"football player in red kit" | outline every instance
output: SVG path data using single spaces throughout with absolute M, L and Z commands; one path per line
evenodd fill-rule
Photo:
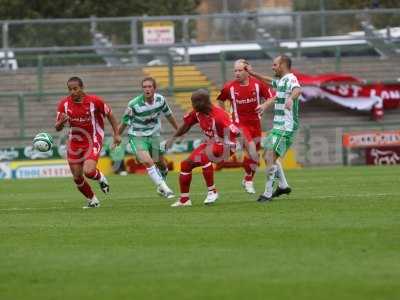
M 209 192 L 203 204 L 210 204 L 215 202 L 218 198 L 218 194 L 214 184 L 214 173 L 213 162 L 220 162 L 229 158 L 234 151 L 236 146 L 236 138 L 239 133 L 239 129 L 232 123 L 229 116 L 224 110 L 219 107 L 212 105 L 208 91 L 203 89 L 199 89 L 192 94 L 191 98 L 193 110 L 185 115 L 183 121 L 183 125 L 179 127 L 176 133 L 171 139 L 167 141 L 166 147 L 169 148 L 173 143 L 176 138 L 181 136 L 187 132 L 194 125 L 198 123 L 205 137 L 205 141 L 198 146 L 187 159 L 181 163 L 181 170 L 179 179 L 181 196 L 179 200 L 170 206 L 172 207 L 187 206 L 191 206 L 191 201 L 189 195 L 189 191 L 192 178 L 192 170 L 197 167 L 202 167 L 202 173 Z
M 262 136 L 261 119 L 259 114 L 255 109 L 264 101 L 274 97 L 267 85 L 254 77 L 250 76 L 245 67 L 250 67 L 247 61 L 243 59 L 239 59 L 234 64 L 234 71 L 235 79 L 226 83 L 222 89 L 217 99 L 222 107 L 226 107 L 224 102 L 229 101 L 232 109 L 232 119 L 235 125 L 239 126 L 243 138 L 245 154 L 243 161 L 243 166 L 245 173 L 242 184 L 246 192 L 253 194 L 255 193 L 253 182 L 253 178 L 259 162 L 258 152 Z
M 69 96 L 64 98 L 59 102 L 55 127 L 57 131 L 62 130 L 67 123 L 70 127 L 67 148 L 67 158 L 75 184 L 80 192 L 84 195 L 87 200 L 87 205 L 83 208 L 93 208 L 98 207 L 100 203 L 84 176 L 91 179 L 99 182 L 101 190 L 105 193 L 109 193 L 109 185 L 106 178 L 97 168 L 97 163 L 102 147 L 104 135 L 104 117 L 106 117 L 112 126 L 114 143 L 118 145 L 121 141 L 121 137 L 118 133 L 118 123 L 113 114 L 110 107 L 98 96 L 86 94 L 82 80 L 78 77 L 71 77 L 67 82 Z

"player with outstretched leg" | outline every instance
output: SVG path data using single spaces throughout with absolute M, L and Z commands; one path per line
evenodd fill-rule
M 67 158 L 74 181 L 79 191 L 84 195 L 87 200 L 87 205 L 83 208 L 93 208 L 98 207 L 100 203 L 90 186 L 85 177 L 99 182 L 101 190 L 105 193 L 109 193 L 109 185 L 106 178 L 97 168 L 97 163 L 102 148 L 104 136 L 104 118 L 107 118 L 111 125 L 113 130 L 113 137 L 114 143 L 121 143 L 121 138 L 118 132 L 118 123 L 113 114 L 108 104 L 98 96 L 89 94 L 84 91 L 84 87 L 82 79 L 78 77 L 71 77 L 67 82 L 67 87 L 69 92 L 69 96 L 64 98 L 59 102 L 55 127 L 56 131 L 61 131 L 67 123 L 70 128 L 67 147 Z

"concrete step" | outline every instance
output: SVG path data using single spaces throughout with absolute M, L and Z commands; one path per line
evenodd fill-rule
M 147 73 L 158 72 L 162 72 L 169 69 L 165 66 L 155 66 L 153 67 L 144 67 L 142 70 Z M 190 71 L 197 70 L 197 67 L 194 65 L 181 65 L 179 66 L 174 66 L 173 69 L 174 72 L 183 71 Z

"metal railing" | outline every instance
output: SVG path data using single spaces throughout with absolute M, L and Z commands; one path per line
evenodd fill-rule
M 41 103 L 40 100 L 45 97 L 53 97 L 57 99 L 66 95 L 66 91 L 59 91 L 47 92 L 43 91 L 41 92 L 18 92 L 0 93 L 0 107 L 4 102 L 11 103 L 17 103 L 18 107 L 1 115 L 0 120 L 0 124 L 5 125 L 12 125 L 18 127 L 17 132 L 11 136 L 0 136 L 0 142 L 11 142 L 9 143 L 32 139 L 32 134 L 26 134 L 27 129 L 33 129 L 26 126 L 28 116 L 26 112 L 26 105 L 28 101 L 32 102 L 40 108 Z M 106 98 L 114 94 L 122 95 L 121 94 L 126 95 L 126 104 L 132 96 L 142 93 L 142 89 L 122 88 L 117 89 L 91 89 L 90 92 Z M 188 87 L 184 88 L 160 88 L 156 91 L 169 97 L 173 97 L 174 94 L 178 92 L 190 92 L 201 87 L 197 87 L 193 88 Z M 56 108 L 56 103 L 54 103 L 54 115 L 48 116 L 49 120 L 53 121 L 54 119 Z M 4 118 L 8 117 L 9 121 L 5 124 Z M 205 86 L 201 88 L 209 89 L 209 86 Z
M 18 103 L 18 109 L 14 111 L 7 111 L 7 116 L 2 114 L 2 119 L 6 117 L 10 118 L 9 122 L 6 124 L 10 124 L 12 118 L 12 125 L 18 127 L 18 133 L 12 135 L 4 136 L 4 133 L 0 138 L 0 142 L 10 142 L 10 143 L 32 139 L 32 135 L 27 135 L 26 132 L 27 127 L 26 124 L 27 119 L 26 112 L 26 105 L 27 101 L 32 101 L 36 103 L 39 107 L 41 103 L 37 101 L 42 97 L 61 97 L 67 93 L 59 91 L 61 92 L 46 92 L 42 93 L 32 92 L 20 92 L 0 93 L 0 106 L 5 102 L 11 103 L 15 102 Z M 117 92 L 115 91 L 105 90 L 100 92 L 104 95 L 108 95 Z M 137 93 L 141 91 L 137 90 L 127 90 L 121 92 L 126 92 Z M 3 119 L 2 121 L 2 125 L 6 125 Z M 54 119 L 51 115 L 49 118 Z M 57 109 L 54 107 L 54 111 Z M 13 115 L 14 112 L 17 115 Z
M 54 53 L 43 55 L 41 54 L 24 56 L 20 60 L 30 67 L 32 71 L 30 75 L 34 79 L 36 89 L 31 93 L 22 92 L 26 95 L 30 96 L 35 95 L 39 100 L 47 94 L 45 90 L 46 82 L 45 72 L 54 69 L 48 67 L 60 67 L 65 68 L 68 64 L 78 65 L 78 68 L 87 66 L 91 69 L 97 65 L 103 66 L 103 63 L 96 53 L 68 53 L 64 54 Z M 174 67 L 176 64 L 172 55 L 168 53 L 163 53 L 159 52 L 159 56 L 163 58 L 166 63 L 165 65 L 168 70 L 168 81 L 166 89 L 165 89 L 170 95 L 180 90 L 180 89 L 175 86 L 174 77 Z M 127 58 L 127 54 L 109 54 L 108 56 L 112 57 Z M 147 66 L 142 64 L 143 65 L 128 66 L 128 68 L 133 70 Z M 7 93 L 5 94 L 0 91 L 0 95 L 12 95 L 16 93 Z M 19 89 L 17 93 L 21 92 Z
M 37 96 L 39 100 L 46 94 L 46 82 L 49 78 L 47 72 L 53 73 L 53 69 L 48 67 L 52 66 L 65 68 L 67 64 L 78 65 L 78 73 L 80 67 L 85 66 L 86 60 L 90 70 L 96 64 L 104 66 L 96 53 L 69 53 L 65 54 L 53 53 L 43 55 L 42 54 L 25 56 L 21 58 L 21 61 L 30 66 L 32 71 L 29 75 L 33 79 L 29 89 L 32 92 L 28 95 L 33 94 Z M 218 84 L 223 83 L 229 80 L 231 75 L 227 73 L 232 71 L 232 62 L 226 57 L 232 52 L 228 51 L 221 51 L 219 57 L 219 73 L 217 74 L 218 80 L 213 84 Z M 168 90 L 170 94 L 177 90 L 174 80 L 174 68 L 177 64 L 171 54 L 159 52 L 159 56 L 165 58 L 168 76 L 168 81 L 166 89 Z M 331 60 L 332 68 L 337 72 L 341 72 L 343 67 L 341 52 L 341 47 L 335 47 L 335 58 Z M 143 65 L 127 66 L 126 68 L 133 70 L 136 70 L 147 65 L 141 64 Z M 397 83 L 396 78 L 388 79 L 388 78 L 383 81 L 386 83 Z M 113 56 L 126 58 L 128 54 L 111 54 Z M 15 91 L 16 93 L 25 92 L 24 88 Z M 368 81 L 364 80 L 363 84 L 373 83 L 375 81 Z M 382 79 L 376 78 L 378 80 L 382 81 Z M 32 88 L 36 86 L 34 90 Z
M 268 38 L 273 40 L 276 46 L 280 47 L 286 42 L 295 42 L 293 50 L 300 56 L 303 42 L 319 42 L 326 36 L 331 36 L 329 42 L 363 42 L 378 38 L 373 36 L 355 34 L 348 36 L 348 32 L 359 31 L 364 32 L 361 23 L 366 20 L 377 28 L 387 28 L 386 35 L 380 38 L 390 42 L 399 41 L 391 36 L 390 27 L 398 27 L 400 23 L 400 9 L 366 9 L 362 10 L 344 10 L 271 13 L 261 12 L 250 12 L 175 16 L 99 18 L 95 17 L 78 19 L 45 19 L 23 20 L 6 20 L 0 21 L 1 31 L 1 48 L 7 58 L 9 51 L 17 54 L 26 53 L 47 53 L 89 51 L 94 51 L 100 47 L 92 44 L 94 28 L 110 38 L 113 50 L 127 52 L 135 58 L 142 49 L 163 49 L 171 47 L 183 47 L 185 51 L 185 58 L 188 62 L 188 46 L 224 44 L 236 42 L 241 43 L 256 43 L 263 44 L 261 39 Z M 175 43 L 168 45 L 146 45 L 143 41 L 143 28 L 148 21 L 171 21 L 174 25 Z M 256 34 L 261 28 L 264 32 L 261 36 Z

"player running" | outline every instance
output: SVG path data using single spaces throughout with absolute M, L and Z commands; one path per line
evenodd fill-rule
M 259 161 L 258 152 L 262 135 L 261 118 L 256 109 L 263 101 L 272 98 L 272 94 L 269 88 L 261 81 L 249 75 L 249 74 L 244 68 L 249 65 L 247 61 L 243 59 L 239 59 L 234 64 L 234 73 L 235 79 L 226 83 L 222 89 L 217 99 L 222 107 L 225 107 L 224 102 L 229 100 L 232 110 L 232 118 L 234 122 L 241 130 L 244 141 L 244 147 L 246 154 L 243 160 L 243 166 L 245 175 L 242 181 L 242 185 L 247 193 L 254 194 L 255 192 L 253 180 Z M 272 101 L 267 102 L 272 103 Z
M 85 93 L 82 79 L 78 77 L 71 77 L 67 82 L 68 91 L 70 95 L 59 102 L 55 127 L 56 131 L 61 131 L 68 122 L 70 128 L 67 146 L 67 158 L 74 181 L 79 191 L 84 195 L 87 200 L 87 205 L 83 208 L 95 208 L 100 206 L 100 203 L 90 186 L 83 176 L 99 182 L 101 190 L 105 193 L 109 193 L 109 185 L 106 178 L 97 168 L 97 163 L 102 147 L 104 135 L 104 116 L 108 119 L 113 129 L 113 137 L 114 143 L 121 143 L 121 138 L 118 132 L 118 123 L 113 114 L 110 107 L 99 97 L 95 95 L 90 95 Z
M 157 192 L 167 198 L 173 198 L 174 194 L 170 188 L 166 184 L 165 179 L 168 172 L 168 167 L 164 157 L 164 153 L 160 146 L 161 113 L 164 115 L 175 130 L 179 127 L 163 95 L 156 93 L 156 81 L 151 77 L 147 77 L 142 80 L 142 85 L 143 93 L 134 98 L 130 101 L 119 126 L 118 132 L 121 136 L 127 126 L 129 126 L 129 142 L 132 150 L 138 159 L 147 169 L 148 175 L 157 187 Z
M 272 69 L 278 79 L 276 80 L 270 77 L 258 74 L 247 68 L 249 74 L 265 82 L 273 87 L 277 92 L 275 100 L 274 109 L 273 129 L 268 136 L 264 147 L 265 149 L 264 158 L 267 165 L 267 179 L 264 193 L 260 195 L 257 201 L 262 202 L 268 201 L 283 194 L 288 194 L 292 191 L 288 184 L 282 167 L 279 162 L 278 158 L 283 157 L 292 144 L 298 127 L 299 119 L 298 111 L 299 103 L 298 99 L 301 94 L 301 88 L 295 75 L 291 71 L 291 59 L 285 55 L 280 55 L 274 59 Z M 277 189 L 273 193 L 273 185 L 276 176 L 280 180 Z M 258 107 L 257 111 L 261 113 L 267 108 L 265 103 Z
M 166 148 L 171 147 L 175 139 L 189 131 L 192 126 L 198 123 L 207 139 L 195 149 L 190 156 L 181 163 L 181 170 L 179 179 L 181 196 L 179 200 L 170 206 L 172 207 L 187 206 L 191 206 L 191 201 L 189 195 L 189 191 L 192 178 L 192 170 L 197 167 L 202 167 L 202 173 L 209 192 L 203 204 L 210 204 L 215 202 L 218 198 L 218 194 L 214 184 L 214 170 L 212 162 L 219 162 L 229 158 L 236 146 L 236 137 L 239 133 L 239 129 L 232 123 L 227 113 L 219 107 L 212 105 L 208 91 L 203 89 L 200 89 L 192 93 L 191 99 L 193 110 L 185 115 L 183 120 L 183 124 L 177 131 L 173 137 L 167 141 Z

